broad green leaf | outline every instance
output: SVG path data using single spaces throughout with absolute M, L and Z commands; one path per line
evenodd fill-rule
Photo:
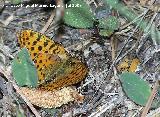
M 122 86 L 124 90 L 128 97 L 136 103 L 140 105 L 146 106 L 144 105 L 146 104 L 151 93 L 151 89 L 148 83 L 142 79 L 137 75 L 135 73 L 125 72 L 126 73 L 122 73 L 120 76 L 120 80 L 122 84 Z
M 113 16 L 108 16 L 110 17 L 104 18 L 99 20 L 99 27 L 101 28 L 100 31 L 100 35 L 103 36 L 111 36 L 109 35 L 113 34 L 113 32 L 119 28 L 119 23 L 117 18 Z
M 104 18 L 99 20 L 99 27 L 103 29 L 113 30 L 113 31 L 118 29 L 119 27 L 119 23 L 118 19 L 114 16 L 110 16 L 106 18 Z
M 90 7 L 82 0 L 72 0 L 65 6 L 69 7 L 65 9 L 64 21 L 66 24 L 76 28 L 88 28 L 93 27 L 94 17 L 93 13 L 90 11 Z M 77 8 L 76 6 L 77 4 Z M 79 4 L 79 8 L 78 6 Z
M 38 83 L 38 77 L 37 73 L 36 68 L 33 63 L 31 59 L 30 58 L 28 51 L 26 48 L 23 48 L 17 55 L 13 60 L 12 66 L 13 76 L 19 86 L 23 86 L 36 87 Z

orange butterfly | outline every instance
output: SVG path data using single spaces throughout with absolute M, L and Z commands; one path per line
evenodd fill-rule
M 26 47 L 28 50 L 30 54 L 32 60 L 34 61 L 35 65 L 37 68 L 39 79 L 39 88 L 50 90 L 52 90 L 63 87 L 78 83 L 79 82 L 83 80 L 88 72 L 86 65 L 79 60 L 71 56 L 65 49 L 62 45 L 58 43 L 53 41 L 44 35 L 38 32 L 34 32 L 33 30 L 24 30 L 18 33 L 18 39 L 21 48 Z

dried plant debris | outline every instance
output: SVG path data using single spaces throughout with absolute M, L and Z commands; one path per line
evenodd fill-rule
M 42 90 L 38 89 L 34 89 L 23 87 L 21 87 L 20 90 L 22 94 L 24 94 L 25 97 L 33 104 L 40 107 L 47 108 L 54 108 L 62 106 L 63 104 L 67 104 L 69 102 L 73 101 L 82 102 L 82 101 L 84 97 L 75 90 L 74 88 L 70 87 L 65 87 L 59 90 L 51 91 Z

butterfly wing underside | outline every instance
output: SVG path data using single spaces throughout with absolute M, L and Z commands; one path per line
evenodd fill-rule
M 53 89 L 74 84 L 82 80 L 85 76 L 87 72 L 87 68 L 86 67 L 83 63 L 76 59 L 70 56 L 69 54 L 62 45 L 53 41 L 44 35 L 40 33 L 32 31 L 33 30 L 24 30 L 19 33 L 18 34 L 18 39 L 21 48 L 26 47 L 28 50 L 30 54 L 31 58 L 35 64 L 36 65 L 39 78 L 39 83 L 41 88 L 50 90 L 54 90 Z

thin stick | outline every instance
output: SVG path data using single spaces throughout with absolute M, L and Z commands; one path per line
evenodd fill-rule
M 7 78 L 9 82 L 11 82 L 14 88 L 15 90 L 16 88 L 16 91 L 22 98 L 26 103 L 31 110 L 34 114 L 36 117 L 42 117 L 40 115 L 30 102 L 30 101 L 26 99 L 26 98 L 21 92 L 18 86 L 15 82 L 11 80 L 11 74 L 6 72 L 5 70 L 1 68 L 0 70 L 0 74 L 1 73 Z
M 48 28 L 51 24 L 55 16 L 55 12 L 53 10 L 51 14 L 51 15 L 47 22 L 43 28 L 40 32 L 43 34 L 45 33 Z
M 40 32 L 43 34 L 45 33 L 51 24 L 55 24 L 54 25 L 63 17 L 64 13 L 64 7 L 61 7 L 65 5 L 64 4 L 63 0 L 56 0 L 57 5 L 58 5 L 62 6 L 55 9 L 57 10 L 52 11 L 51 15 L 47 22 L 43 28 Z
M 112 53 L 112 60 L 113 62 L 116 56 L 115 47 L 116 49 L 116 43 L 117 43 L 115 38 L 113 37 L 112 36 L 111 41 Z
M 156 94 L 157 90 L 159 86 L 159 81 L 157 80 L 152 90 L 151 94 L 145 107 L 143 110 L 142 115 L 141 113 L 141 117 L 146 117 L 149 110 L 151 106 L 153 100 Z
M 116 57 L 116 52 L 117 44 L 117 40 L 113 37 L 112 36 L 111 41 L 112 55 L 112 61 L 113 63 Z M 113 66 L 113 70 L 115 79 L 117 78 L 117 74 L 116 76 L 117 73 L 117 71 L 115 67 L 116 66 Z

